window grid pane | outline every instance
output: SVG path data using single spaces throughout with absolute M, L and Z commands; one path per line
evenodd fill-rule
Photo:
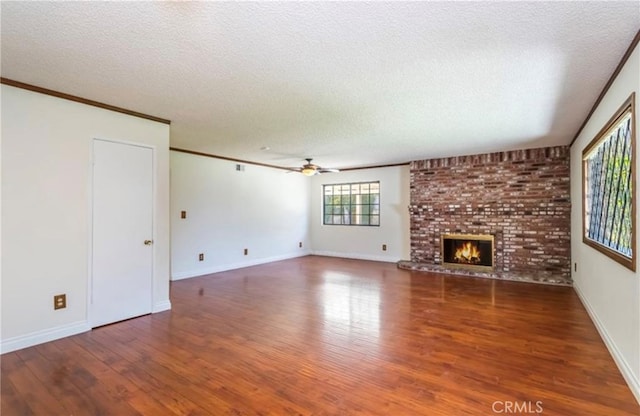
M 584 157 L 585 169 L 585 237 L 592 241 L 612 250 L 629 259 L 633 257 L 633 242 L 632 200 L 633 196 L 632 181 L 632 124 L 631 111 L 627 111 L 604 139 Z
M 324 196 L 323 203 L 323 224 L 328 225 L 380 226 L 380 187 L 379 182 L 367 182 L 365 183 L 335 184 L 329 185 L 323 185 L 323 192 Z

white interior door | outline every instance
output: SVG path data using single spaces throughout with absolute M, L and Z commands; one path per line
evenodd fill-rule
M 91 310 L 90 314 L 91 326 L 95 327 L 150 313 L 152 309 L 153 267 L 153 149 L 145 147 L 94 139 L 93 176 L 93 224 Z

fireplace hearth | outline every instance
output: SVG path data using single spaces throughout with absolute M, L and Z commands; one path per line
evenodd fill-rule
M 447 234 L 441 235 L 441 242 L 442 264 L 448 267 L 470 269 L 480 271 L 493 271 L 494 267 L 494 235 Z

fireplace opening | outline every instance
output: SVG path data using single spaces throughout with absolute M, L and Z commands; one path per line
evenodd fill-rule
M 494 240 L 493 235 L 477 235 L 455 234 L 441 235 L 441 239 L 443 262 L 443 266 L 460 267 L 485 271 L 493 270 L 494 264 Z

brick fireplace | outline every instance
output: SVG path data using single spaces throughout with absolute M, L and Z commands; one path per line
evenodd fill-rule
M 570 198 L 569 147 L 554 147 L 415 161 L 410 165 L 410 219 L 411 259 L 398 264 L 400 268 L 513 280 L 565 285 L 571 285 L 570 260 Z M 472 264 L 456 264 L 445 257 L 444 236 L 455 234 L 466 236 L 490 236 L 493 253 L 491 266 L 476 267 Z

